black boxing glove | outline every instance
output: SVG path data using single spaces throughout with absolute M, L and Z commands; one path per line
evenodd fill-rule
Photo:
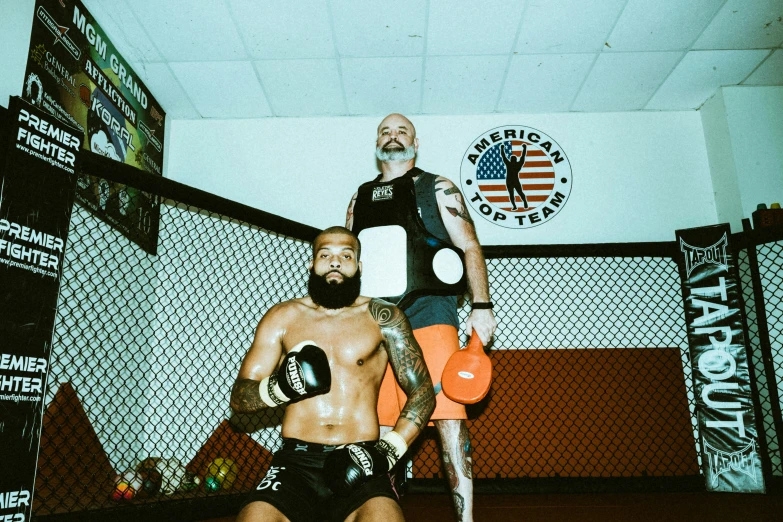
M 346 496 L 357 487 L 374 477 L 388 472 L 407 450 L 407 444 L 401 435 L 394 431 L 390 431 L 376 443 L 355 443 L 342 446 L 336 449 L 327 457 L 324 467 L 324 472 L 327 484 L 334 493 L 341 496 Z
M 262 401 L 270 407 L 328 392 L 331 385 L 331 374 L 327 357 L 324 351 L 312 341 L 303 341 L 290 350 L 283 360 L 277 372 L 262 380 L 259 386 L 259 391 Z

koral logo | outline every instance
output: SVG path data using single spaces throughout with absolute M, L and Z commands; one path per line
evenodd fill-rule
M 393 185 L 386 185 L 386 186 L 373 187 L 372 200 L 373 202 L 377 201 L 381 201 L 393 199 Z
M 553 139 L 537 129 L 515 125 L 491 129 L 476 138 L 467 149 L 461 164 L 461 180 L 463 193 L 473 209 L 491 223 L 508 228 L 523 229 L 538 226 L 554 218 L 564 206 L 570 194 L 573 181 L 570 162 L 559 144 Z
M 709 264 L 714 264 L 723 269 L 728 271 L 727 248 L 728 243 L 726 234 L 724 233 L 723 237 L 713 245 L 703 248 L 689 245 L 680 237 L 680 248 L 684 255 L 686 267 L 686 277 L 690 277 L 691 272 L 698 266 Z

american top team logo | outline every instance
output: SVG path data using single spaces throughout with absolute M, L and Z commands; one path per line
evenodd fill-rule
M 535 227 L 552 219 L 564 206 L 571 192 L 572 174 L 569 160 L 557 142 L 539 130 L 522 126 L 505 126 L 489 130 L 474 140 L 466 151 L 461 164 L 461 180 L 464 196 L 473 208 L 488 221 L 503 227 L 521 229 Z

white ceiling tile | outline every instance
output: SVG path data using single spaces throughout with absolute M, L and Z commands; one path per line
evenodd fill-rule
M 343 99 L 342 85 L 336 59 L 317 59 L 313 60 L 280 60 L 255 62 L 269 103 L 276 116 L 345 115 L 346 109 Z
M 158 101 L 165 112 L 167 118 L 176 119 L 193 119 L 201 117 L 191 103 L 182 87 L 166 63 L 135 62 L 131 64 L 135 71 L 148 88 L 153 97 Z
M 610 50 L 624 51 L 687 50 L 712 19 L 725 0 L 658 0 L 654 1 L 644 0 L 630 0 L 608 39 Z
M 352 114 L 383 115 L 391 112 L 410 113 L 418 113 L 420 109 L 422 57 L 392 57 L 390 58 L 346 58 L 341 61 L 343 80 L 349 111 Z
M 229 6 L 252 59 L 261 59 L 331 58 L 335 56 L 335 48 L 332 38 L 332 30 L 326 0 L 298 0 L 294 2 L 259 2 L 255 0 L 229 0 Z
M 783 50 L 778 49 L 770 56 L 743 82 L 743 85 L 783 85 Z
M 776 47 L 783 37 L 783 3 L 779 0 L 729 0 L 723 7 L 694 45 L 694 49 L 755 49 Z
M 300 0 L 294 2 L 243 0 L 82 0 L 119 51 L 172 118 L 278 116 L 380 115 L 392 111 L 439 114 L 505 111 L 546 112 L 570 111 L 671 110 L 698 108 L 720 85 L 783 85 L 783 0 L 485 0 L 477 4 L 462 0 Z M 766 49 L 759 54 L 694 54 L 694 49 L 705 52 Z M 0 6 L 15 4 L 19 0 L 0 0 Z
M 545 2 L 531 3 L 525 12 L 515 52 L 529 54 L 548 53 L 597 52 L 603 47 L 607 36 L 627 0 L 549 0 Z
M 596 56 L 595 54 L 576 54 L 560 55 L 541 54 L 537 55 L 522 55 L 514 56 L 507 75 L 498 107 L 499 111 L 532 112 L 554 112 L 567 111 L 585 78 Z
M 622 53 L 602 53 L 597 60 L 571 109 L 576 111 L 597 112 L 641 110 L 683 56 L 682 52 L 673 51 L 671 52 Z
M 127 4 L 123 0 L 111 2 L 95 0 L 85 0 L 83 3 L 107 35 L 119 53 L 127 62 L 148 61 L 160 61 L 162 58 Z
M 191 0 L 187 2 L 163 2 L 156 0 L 131 0 L 130 5 L 164 59 L 171 61 L 201 61 L 234 60 L 247 58 L 247 54 L 227 8 L 224 3 L 210 0 Z
M 716 50 L 714 51 L 690 51 L 682 60 L 647 105 L 645 109 L 660 110 L 674 110 L 697 109 L 721 86 L 737 85 L 766 57 L 769 51 L 761 50 Z
M 426 46 L 428 55 L 459 55 L 498 54 L 511 52 L 519 23 L 524 6 L 524 2 L 509 2 L 505 0 L 482 0 L 480 16 L 476 16 L 476 3 L 471 0 L 431 0 L 428 21 Z
M 445 57 L 428 57 L 425 66 L 425 79 L 422 112 L 445 114 L 488 113 L 494 111 L 508 59 L 507 55 L 500 56 Z
M 415 0 L 401 0 L 394 2 L 374 0 L 333 0 L 330 5 L 338 51 L 342 57 L 350 57 L 421 56 L 424 46 L 426 11 L 426 2 Z
M 185 90 L 198 111 L 204 118 L 242 118 L 271 116 L 271 112 L 252 65 L 250 62 L 232 61 L 228 62 L 171 62 L 170 65 L 175 75 Z

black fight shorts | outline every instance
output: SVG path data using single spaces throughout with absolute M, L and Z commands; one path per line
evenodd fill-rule
M 311 443 L 291 438 L 284 438 L 282 448 L 275 453 L 267 473 L 255 490 L 251 492 L 246 500 L 245 505 L 258 501 L 267 502 L 279 510 L 293 522 L 341 522 L 368 500 L 377 497 L 386 497 L 397 501 L 398 497 L 387 474 L 378 476 L 356 488 L 352 493 L 345 497 L 334 495 L 329 488 L 323 475 L 323 468 L 326 458 L 337 446 Z

